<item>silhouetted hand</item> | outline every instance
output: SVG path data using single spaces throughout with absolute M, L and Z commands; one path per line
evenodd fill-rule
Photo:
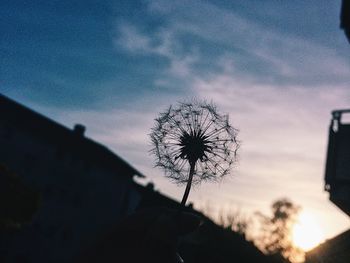
M 192 232 L 199 226 L 200 222 L 199 216 L 186 212 L 181 212 L 164 208 L 153 208 L 137 212 L 124 220 L 101 241 L 78 261 L 86 263 L 99 262 L 103 263 L 112 262 L 160 262 L 165 263 L 169 262 L 173 263 L 178 262 L 176 254 L 176 249 L 179 236 Z

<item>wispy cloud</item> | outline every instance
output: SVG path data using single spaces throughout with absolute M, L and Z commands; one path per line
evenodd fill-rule
M 171 62 L 170 71 L 181 77 L 190 77 L 189 72 L 195 73 L 194 67 L 203 64 L 210 64 L 218 66 L 216 62 L 229 56 L 234 60 L 239 74 L 248 75 L 258 81 L 267 81 L 282 84 L 301 84 L 311 86 L 316 83 L 344 82 L 349 81 L 350 71 L 349 61 L 340 56 L 336 51 L 324 45 L 298 36 L 282 33 L 264 25 L 259 24 L 231 10 L 224 9 L 202 1 L 183 1 L 171 2 L 159 0 L 148 1 L 150 15 L 159 16 L 166 21 L 158 32 L 148 32 L 148 35 L 140 33 L 136 27 L 120 24 L 119 28 L 122 34 L 118 40 L 124 47 L 133 52 L 138 52 L 142 51 L 146 54 L 154 54 L 167 57 Z M 200 38 L 198 42 L 185 41 L 190 38 Z M 215 49 L 208 52 L 203 52 L 208 47 Z M 187 49 L 188 54 L 183 57 L 182 52 Z M 205 74 L 210 72 L 196 72 Z M 197 52 L 191 53 L 191 49 Z
M 238 199 L 241 204 L 246 200 L 252 205 L 250 196 L 254 196 L 254 200 L 260 200 L 252 206 L 258 207 L 262 200 L 272 200 L 285 195 L 300 203 L 305 208 L 320 211 L 324 209 L 322 203 L 328 203 L 327 196 L 323 191 L 323 181 L 328 127 L 331 109 L 347 107 L 350 96 L 350 90 L 344 85 L 330 87 L 320 86 L 316 88 L 306 88 L 302 86 L 286 86 L 282 88 L 278 86 L 261 85 L 254 83 L 246 82 L 227 74 L 220 74 L 210 79 L 198 79 L 194 84 L 193 88 L 198 96 L 212 99 L 220 105 L 222 109 L 230 114 L 231 121 L 239 127 L 242 143 L 240 163 L 238 167 L 237 180 L 233 177 L 231 182 L 225 185 L 221 192 L 229 198 Z M 324 218 L 331 222 L 331 217 L 325 213 Z M 329 211 L 335 208 L 328 204 Z
M 133 54 L 145 56 L 153 55 L 162 57 L 168 60 L 169 66 L 167 72 L 176 77 L 185 78 L 189 77 L 191 72 L 191 65 L 197 61 L 197 57 L 194 51 L 189 54 L 183 52 L 182 48 L 173 30 L 163 29 L 148 34 L 144 33 L 136 26 L 125 22 L 120 22 L 117 26 L 118 37 L 115 38 L 115 44 Z

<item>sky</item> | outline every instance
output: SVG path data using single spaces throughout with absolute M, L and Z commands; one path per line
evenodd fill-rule
M 87 128 L 87 136 L 106 145 L 148 177 L 146 181 L 152 181 L 160 192 L 180 200 L 184 189 L 170 183 L 159 168 L 154 168 L 154 160 L 149 151 L 152 147 L 149 136 L 156 116 L 170 105 L 194 99 L 214 102 L 222 113 L 229 114 L 232 125 L 239 130 L 240 149 L 239 160 L 228 177 L 218 184 L 205 183 L 192 190 L 189 199 L 198 208 L 210 205 L 215 212 L 226 207 L 235 207 L 247 213 L 258 211 L 267 212 L 272 202 L 280 197 L 287 197 L 313 215 L 324 233 L 324 238 L 330 238 L 350 227 L 350 220 L 328 200 L 328 195 L 323 189 L 328 127 L 333 109 L 350 108 L 350 46 L 339 26 L 340 1 L 316 0 L 303 1 L 217 0 L 186 0 L 169 1 L 153 0 L 117 1 L 101 0 L 19 1 L 13 0 L 0 2 L 0 92 L 5 95 L 69 127 L 82 122 Z

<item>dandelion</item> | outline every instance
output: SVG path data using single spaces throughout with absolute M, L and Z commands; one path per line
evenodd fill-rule
M 213 104 L 193 102 L 194 103 L 180 103 L 175 107 L 171 106 L 157 118 L 155 127 L 152 129 L 151 138 L 154 147 L 152 150 L 156 157 L 156 166 L 163 168 L 165 171 L 165 175 L 179 185 L 186 184 L 186 189 L 181 203 L 185 205 L 192 183 L 197 184 L 203 181 L 207 181 L 212 180 L 216 181 L 228 174 L 229 174 L 231 166 L 235 163 L 237 151 L 239 145 L 236 138 L 237 134 L 237 130 L 230 125 L 228 115 L 220 115 Z

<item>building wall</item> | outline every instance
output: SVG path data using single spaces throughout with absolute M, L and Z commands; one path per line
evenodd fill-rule
M 350 230 L 348 230 L 331 239 L 326 241 L 320 245 L 310 251 L 306 253 L 306 258 L 305 262 L 308 263 L 346 263 L 350 262 Z
M 35 132 L 19 130 L 9 123 L 0 121 L 0 162 L 21 177 L 27 183 L 39 191 L 42 198 L 39 210 L 36 214 L 32 223 L 24 227 L 15 235 L 13 241 L 2 245 L 8 251 L 10 262 L 69 262 L 74 256 L 91 243 L 101 234 L 134 209 L 140 200 L 140 196 L 136 190 L 132 188 L 132 178 L 85 159 L 74 146 L 62 144 L 59 140 L 48 140 L 44 138 L 35 136 Z

